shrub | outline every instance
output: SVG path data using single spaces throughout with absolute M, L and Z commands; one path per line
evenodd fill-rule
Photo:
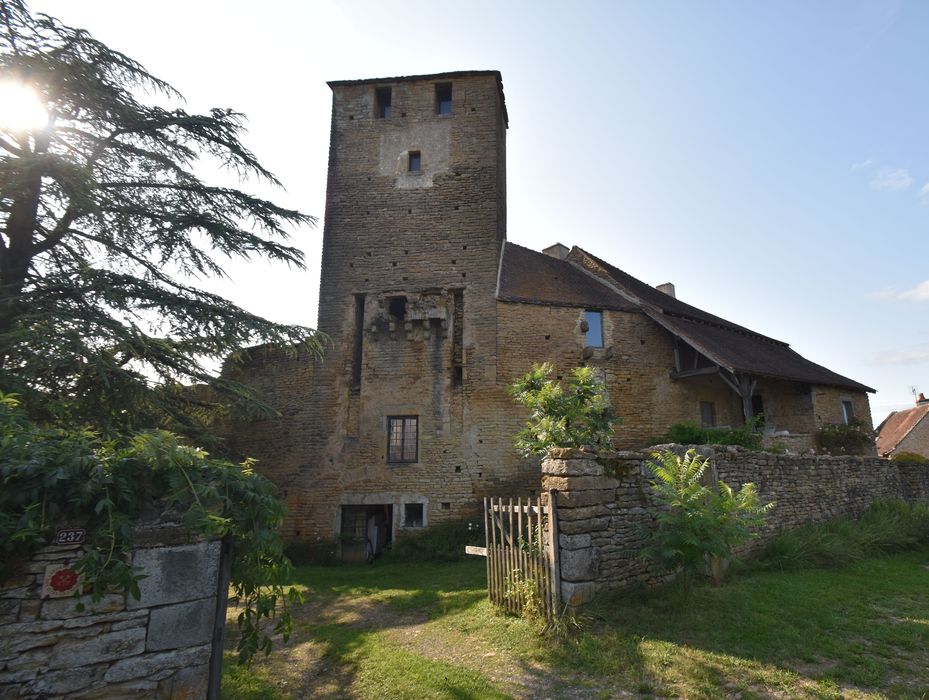
M 520 453 L 527 457 L 534 455 L 545 456 L 552 447 L 610 450 L 614 424 L 619 422 L 610 404 L 606 389 L 591 367 L 579 367 L 572 370 L 565 386 L 549 377 L 553 370 L 552 364 L 533 365 L 533 369 L 509 388 L 510 393 L 517 402 L 530 409 L 530 418 L 525 427 L 517 436 L 515 444 Z
M 929 463 L 929 458 L 919 454 L 911 452 L 902 452 L 898 453 L 894 453 L 890 460 L 902 464 L 925 464 Z
M 865 455 L 870 453 L 874 446 L 874 434 L 861 420 L 855 419 L 846 424 L 825 425 L 816 432 L 815 439 L 818 451 L 831 455 Z
M 648 446 L 667 443 L 673 443 L 685 445 L 701 445 L 708 444 L 731 445 L 738 445 L 754 450 L 759 450 L 762 446 L 762 436 L 757 432 L 757 428 L 763 423 L 763 416 L 755 416 L 747 422 L 745 426 L 736 429 L 714 428 L 702 428 L 692 421 L 675 424 L 669 427 L 664 434 L 650 439 Z
M 685 586 L 697 575 L 709 571 L 717 585 L 722 583 L 733 546 L 750 538 L 763 523 L 765 514 L 773 507 L 773 503 L 761 504 L 753 483 L 747 483 L 737 492 L 720 480 L 715 491 L 701 482 L 709 461 L 691 449 L 682 457 L 669 451 L 653 454 L 655 460 L 647 463 L 655 478 L 651 483 L 657 501 L 663 506 L 656 515 L 657 525 L 650 544 L 642 554 L 667 570 L 681 569 Z
M 284 553 L 292 563 L 299 566 L 308 565 L 328 566 L 340 563 L 338 555 L 338 541 L 334 539 L 325 539 L 321 538 L 314 540 L 297 540 L 287 543 L 284 548 Z
M 754 563 L 757 568 L 795 569 L 813 567 L 837 567 L 849 565 L 872 555 L 920 548 L 929 545 L 929 506 L 898 501 L 874 503 L 859 519 L 838 518 L 820 523 L 810 524 L 784 532 L 767 545 Z
M 51 540 L 56 525 L 66 522 L 87 528 L 89 549 L 74 567 L 85 577 L 87 591 L 96 602 L 109 590 L 125 590 L 138 600 L 141 571 L 130 564 L 128 554 L 132 544 L 132 524 L 153 507 L 180 519 L 189 531 L 216 537 L 231 536 L 235 542 L 231 576 L 232 595 L 238 600 L 240 638 L 238 644 L 240 661 L 246 662 L 258 651 L 271 651 L 271 633 L 288 638 L 292 624 L 286 601 L 300 599 L 295 589 L 283 589 L 291 571 L 277 531 L 283 520 L 283 507 L 274 496 L 271 483 L 253 472 L 250 461 L 238 464 L 210 458 L 205 451 L 179 443 L 177 437 L 165 431 L 144 432 L 105 441 L 91 432 L 38 427 L 25 416 L 14 397 L 0 394 L 0 582 L 14 573 L 18 565 Z M 283 608 L 272 631 L 261 620 L 274 617 L 279 605 Z
M 485 542 L 483 523 L 472 520 L 459 520 L 434 525 L 423 531 L 415 534 L 405 534 L 394 541 L 389 557 L 394 560 L 425 561 L 423 560 L 447 562 L 463 560 L 469 556 L 465 552 L 465 545 L 483 546 Z

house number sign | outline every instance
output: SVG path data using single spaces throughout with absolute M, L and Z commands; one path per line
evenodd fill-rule
M 58 545 L 78 545 L 85 543 L 86 533 L 86 529 L 82 528 L 58 528 L 56 532 L 53 544 Z

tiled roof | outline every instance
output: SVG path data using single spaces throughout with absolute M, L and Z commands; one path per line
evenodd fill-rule
M 882 456 L 890 454 L 897 446 L 929 413 L 929 403 L 905 410 L 891 413 L 881 424 L 878 428 L 878 435 L 876 441 L 878 454 Z
M 579 268 L 565 261 L 507 242 L 505 248 L 499 283 L 498 296 L 500 300 L 561 306 L 584 306 L 618 310 L 637 311 L 638 307 L 625 298 L 609 289 Z
M 639 280 L 575 246 L 565 261 L 506 242 L 500 273 L 498 297 L 504 301 L 590 307 L 644 312 L 665 329 L 684 340 L 721 367 L 734 372 L 874 392 L 871 388 L 803 358 L 786 343 L 766 336 L 685 303 Z

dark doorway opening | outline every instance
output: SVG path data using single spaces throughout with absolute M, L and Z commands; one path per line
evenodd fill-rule
M 393 521 L 392 504 L 371 504 L 367 505 L 341 505 L 341 526 L 340 530 L 341 556 L 344 561 L 355 562 L 371 561 L 377 556 L 388 549 L 392 541 L 392 529 Z

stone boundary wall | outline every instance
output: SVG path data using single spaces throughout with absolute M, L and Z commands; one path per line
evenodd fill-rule
M 72 700 L 139 697 L 176 700 L 218 697 L 219 658 L 211 670 L 214 645 L 221 658 L 220 624 L 225 618 L 226 595 L 220 581 L 228 585 L 227 553 L 222 541 L 190 541 L 181 528 L 158 526 L 135 533 L 132 566 L 143 567 L 146 578 L 140 580 L 141 600 L 122 594 L 108 594 L 95 604 L 89 596 L 58 597 L 50 580 L 55 570 L 75 563 L 84 554 L 82 545 L 44 547 L 0 588 L 0 700 L 35 698 Z M 86 607 L 82 613 L 76 610 L 78 600 Z
M 650 473 L 645 465 L 651 452 L 619 452 L 601 460 L 576 450 L 556 450 L 542 464 L 542 490 L 557 490 L 562 599 L 572 606 L 589 601 L 598 589 L 657 584 L 667 579 L 639 556 L 651 533 L 656 505 L 651 496 Z M 736 489 L 746 482 L 756 483 L 762 502 L 776 501 L 758 540 L 751 541 L 743 550 L 763 545 L 783 529 L 840 516 L 858 516 L 874 502 L 896 499 L 929 502 L 929 465 L 901 465 L 875 457 L 788 456 L 754 452 L 731 446 L 698 446 L 697 451 L 711 458 L 711 474 Z M 682 454 L 686 447 L 667 444 L 655 449 L 672 449 Z

